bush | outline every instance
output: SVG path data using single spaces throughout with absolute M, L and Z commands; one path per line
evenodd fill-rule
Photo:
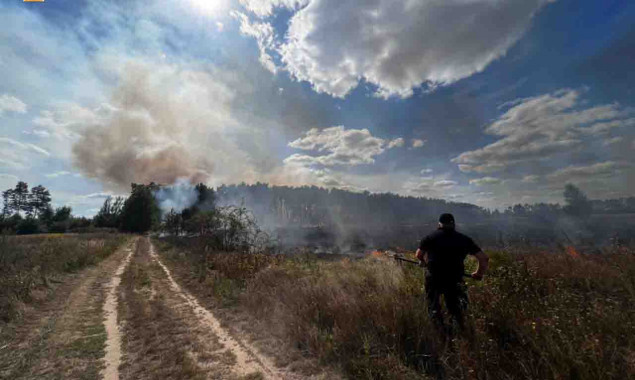
M 69 222 L 67 221 L 58 221 L 52 223 L 49 228 L 49 232 L 54 233 L 66 233 L 69 227 Z
M 35 234 L 41 232 L 39 223 L 38 223 L 37 219 L 31 217 L 27 217 L 20 222 L 17 226 L 17 231 L 16 231 L 18 235 L 22 235 Z

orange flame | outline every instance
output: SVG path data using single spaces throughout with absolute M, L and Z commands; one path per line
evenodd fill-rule
M 370 254 L 374 256 L 376 257 L 378 257 L 382 256 L 382 252 L 377 250 L 374 251 Z
M 567 246 L 566 249 L 566 253 L 572 257 L 574 258 L 578 258 L 579 257 L 579 253 L 578 252 L 573 246 Z

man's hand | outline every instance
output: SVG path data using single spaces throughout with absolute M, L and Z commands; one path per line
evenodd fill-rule
M 420 260 L 419 266 L 422 267 L 426 267 L 427 265 L 427 254 L 424 253 L 421 249 L 417 249 L 416 253 L 416 257 L 419 261 Z
M 487 270 L 489 266 L 489 257 L 483 252 L 481 251 L 477 253 L 476 252 L 475 256 L 478 261 L 478 267 L 476 271 L 471 274 L 471 278 L 478 281 L 482 280 L 484 274 Z

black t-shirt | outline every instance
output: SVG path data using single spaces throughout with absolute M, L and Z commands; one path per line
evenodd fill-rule
M 473 255 L 481 251 L 471 238 L 452 229 L 439 229 L 424 238 L 421 242 L 419 248 L 428 254 L 428 273 L 434 278 L 451 281 L 461 281 L 464 270 L 464 261 L 467 255 Z

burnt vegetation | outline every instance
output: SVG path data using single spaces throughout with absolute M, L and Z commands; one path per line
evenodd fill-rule
M 399 263 L 386 257 L 367 256 L 356 259 L 337 256 L 327 259 L 311 254 L 283 255 L 209 252 L 197 239 L 165 239 L 157 243 L 160 253 L 173 268 L 178 280 L 210 307 L 222 307 L 226 315 L 243 314 L 245 329 L 255 337 L 272 336 L 287 346 L 284 350 L 278 347 L 273 356 L 289 349 L 301 357 L 314 358 L 352 378 L 395 379 L 429 378 L 452 379 L 476 378 L 481 379 L 534 379 L 538 378 L 617 379 L 629 378 L 635 375 L 635 313 L 632 306 L 635 301 L 635 255 L 632 249 L 624 247 L 607 247 L 601 255 L 583 254 L 572 248 L 565 251 L 525 251 L 486 249 L 492 260 L 491 271 L 483 283 L 468 283 L 470 303 L 466 331 L 452 335 L 437 330 L 428 316 L 423 299 L 423 271 L 416 266 Z
M 253 336 L 285 343 L 285 350 L 305 358 L 317 358 L 319 362 L 351 378 L 411 379 L 416 378 L 463 379 L 535 378 L 618 379 L 635 376 L 635 315 L 632 308 L 635 291 L 635 256 L 627 230 L 616 239 L 610 234 L 580 238 L 596 219 L 603 217 L 607 210 L 596 208 L 609 203 L 589 200 L 578 187 L 567 185 L 563 194 L 565 205 L 519 205 L 500 213 L 469 206 L 423 199 L 310 188 L 298 189 L 243 185 L 218 188 L 213 207 L 193 213 L 171 211 L 164 220 L 165 237 L 156 242 L 161 254 L 173 268 L 178 280 L 210 307 L 221 307 L 227 320 L 243 320 L 241 327 Z M 327 228 L 340 229 L 355 222 L 386 229 L 392 222 L 402 228 L 412 222 L 419 237 L 423 226 L 412 218 L 420 209 L 426 216 L 441 209 L 462 212 L 473 224 L 465 224 L 478 232 L 478 223 L 484 223 L 484 230 L 501 221 L 508 221 L 504 243 L 494 232 L 492 239 L 480 239 L 492 261 L 491 271 L 482 284 L 468 280 L 470 304 L 465 331 L 452 334 L 441 332 L 430 322 L 423 299 L 423 272 L 420 268 L 383 257 L 360 255 L 370 244 L 348 249 L 357 255 L 324 255 L 325 249 L 266 249 L 255 244 L 219 245 L 219 233 L 228 227 L 218 223 L 223 205 L 231 202 L 253 207 L 254 218 L 280 230 L 304 229 L 308 233 L 297 241 L 308 245 L 307 235 L 323 239 Z M 529 230 L 513 241 L 511 232 L 533 226 L 536 236 Z M 629 216 L 628 200 L 619 200 L 622 215 Z M 299 366 L 298 371 L 308 375 L 317 373 L 314 368 Z M 294 366 L 301 359 L 285 357 L 278 360 Z M 554 230 L 552 235 L 540 236 L 541 228 Z M 240 231 L 250 224 L 230 223 Z M 407 258 L 413 252 L 403 248 Z M 551 244 L 542 244 L 553 237 Z
M 157 197 L 158 191 L 176 191 L 154 184 L 132 184 L 129 198 L 108 198 L 90 224 L 92 228 L 154 234 L 159 253 L 172 268 L 176 279 L 206 306 L 219 309 L 225 321 L 239 321 L 241 326 L 231 326 L 260 340 L 277 342 L 266 352 L 295 371 L 307 376 L 321 373 L 323 366 L 350 378 L 395 379 L 480 379 L 521 378 L 623 379 L 635 377 L 635 253 L 632 240 L 633 199 L 597 201 L 588 199 L 579 188 L 568 184 L 563 191 L 564 204 L 517 205 L 501 212 L 486 210 L 473 205 L 389 194 L 357 193 L 311 187 L 296 188 L 255 185 L 222 186 L 214 190 L 202 184 L 186 189 L 191 199 L 184 207 L 165 209 Z M 491 270 L 483 283 L 468 281 L 470 303 L 466 330 L 452 334 L 438 331 L 429 319 L 423 298 L 423 270 L 410 264 L 363 254 L 373 248 L 394 248 L 410 258 L 417 239 L 434 225 L 439 212 L 455 213 L 461 230 L 471 233 L 492 259 Z M 106 258 L 122 241 L 119 234 L 47 235 L 35 237 L 4 236 L 0 241 L 2 318 L 7 322 L 21 315 L 36 289 L 47 289 L 66 275 Z M 124 294 L 134 307 L 152 311 L 142 316 L 161 318 L 150 336 L 139 331 L 147 320 L 130 317 L 128 344 L 144 343 L 151 346 L 164 325 L 178 330 L 167 306 L 145 298 L 148 289 L 147 258 L 137 257 L 124 276 Z M 52 210 L 46 191 L 20 184 L 6 193 L 3 223 L 11 218 L 35 222 L 39 231 L 52 231 L 46 220 L 72 220 L 70 207 Z M 187 378 L 190 365 L 181 351 L 171 368 Z M 124 370 L 133 372 L 135 354 L 128 357 Z M 20 233 L 19 223 L 7 230 Z M 160 348 L 171 353 L 170 344 Z

